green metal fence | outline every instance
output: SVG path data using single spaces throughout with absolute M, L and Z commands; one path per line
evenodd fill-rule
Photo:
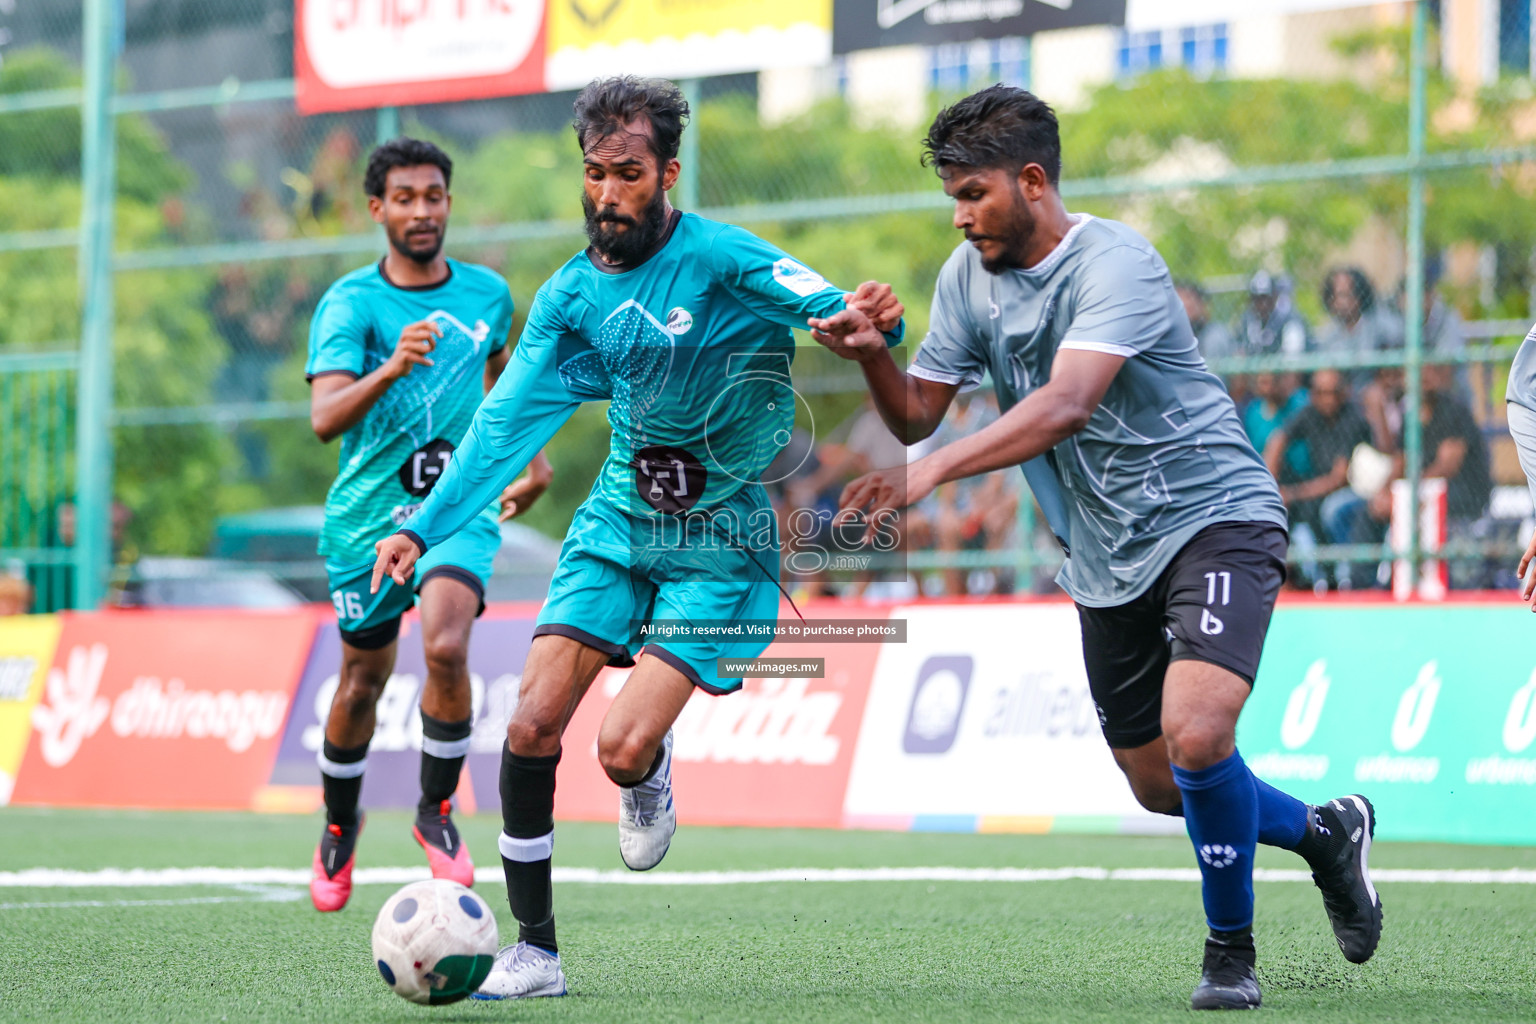
M 575 151 L 564 128 L 568 95 L 302 118 L 292 111 L 291 0 L 215 0 L 182 28 L 111 0 L 53 4 L 33 47 L 0 53 L 0 207 L 11 230 L 0 235 L 0 371 L 0 424 L 21 424 L 0 443 L 17 461 L 0 462 L 0 555 L 51 575 L 38 604 L 94 607 L 105 598 L 113 568 L 144 554 L 203 555 L 219 515 L 322 500 L 335 458 L 309 435 L 301 371 L 306 316 L 326 284 L 382 249 L 358 197 L 359 163 L 371 141 L 404 130 L 442 139 L 457 159 L 452 250 L 502 269 L 520 306 L 581 241 Z M 1430 4 L 1416 3 L 1410 23 L 1339 41 L 1350 67 L 1261 81 L 1169 71 L 1110 83 L 1062 114 L 1069 205 L 1131 222 L 1154 240 L 1178 277 L 1205 282 L 1220 313 L 1239 314 L 1241 281 L 1261 266 L 1293 279 L 1296 308 L 1322 322 L 1315 289 L 1325 270 L 1371 244 L 1373 260 L 1401 277 L 1404 309 L 1424 309 L 1426 255 L 1494 253 L 1497 269 L 1435 290 L 1469 319 L 1470 347 L 1431 357 L 1473 367 L 1468 387 L 1486 433 L 1498 443 L 1500 374 L 1529 312 L 1536 219 L 1522 202 L 1536 147 L 1522 144 L 1520 89 L 1460 90 L 1437 69 Z M 783 123 L 763 123 L 744 79 L 686 83 L 696 111 L 676 204 L 751 227 L 840 278 L 893 280 L 921 332 L 934 276 L 957 239 L 946 223 L 949 202 L 916 158 L 921 125 L 876 124 L 835 98 Z M 1373 368 L 1403 371 L 1401 448 L 1411 490 L 1422 468 L 1420 368 L 1426 357 L 1423 316 L 1403 316 L 1401 347 L 1357 357 L 1326 351 L 1256 358 L 1239 353 L 1212 362 L 1239 382 L 1255 374 L 1347 366 L 1362 382 Z M 1010 544 L 906 552 L 912 570 L 1006 569 L 1026 587 L 1056 560 L 1025 500 Z M 562 436 L 572 470 L 534 522 L 555 532 L 585 488 L 600 420 L 578 417 Z M 845 420 L 859 409 L 861 379 L 833 361 L 805 359 L 796 380 L 816 400 L 818 420 Z M 1321 546 L 1310 558 L 1382 562 L 1391 552 L 1376 543 Z M 1457 558 L 1508 560 L 1513 542 L 1507 537 L 1458 541 Z M 47 503 L 78 507 L 72 538 L 36 528 Z M 29 355 L 59 338 L 80 338 L 53 354 Z M 1415 516 L 1407 561 L 1423 560 Z

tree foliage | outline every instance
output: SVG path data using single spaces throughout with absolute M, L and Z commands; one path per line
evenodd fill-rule
M 1406 36 L 1379 31 L 1341 41 L 1352 56 L 1371 55 L 1372 75 L 1331 80 L 1202 80 L 1174 70 L 1096 89 L 1085 108 L 1061 116 L 1068 206 L 1122 219 L 1147 234 L 1181 278 L 1244 275 L 1261 266 L 1293 276 L 1303 307 L 1317 314 L 1316 286 L 1325 268 L 1369 232 L 1403 237 L 1407 186 L 1403 176 L 1333 177 L 1286 183 L 1168 188 L 1182 178 L 1238 175 L 1261 168 L 1403 155 L 1407 146 Z M 961 239 L 952 226 L 934 174 L 917 160 L 924 125 L 866 124 L 842 101 L 829 101 L 790 121 L 764 126 L 750 100 L 738 97 L 705 103 L 693 122 L 701 153 L 697 194 L 708 209 L 887 195 L 936 197 L 932 207 L 875 216 L 829 216 L 750 225 L 759 233 L 846 288 L 868 279 L 890 281 L 907 304 L 909 341 L 921 340 L 938 269 Z M 296 418 L 223 426 L 121 426 L 115 430 L 117 495 L 134 511 L 130 540 L 143 551 L 195 554 L 205 550 L 218 515 L 257 507 L 320 502 L 335 472 L 335 447 L 318 444 L 304 419 Z M 494 266 L 508 278 L 521 320 L 539 285 L 580 249 L 580 154 L 571 133 L 506 133 L 469 141 L 440 139 L 456 160 L 450 253 Z M 179 408 L 224 402 L 234 357 L 211 307 L 224 267 L 124 274 L 117 277 L 116 402 L 120 408 Z M 1428 241 L 1431 252 L 1466 243 L 1494 248 L 1502 271 L 1494 296 L 1456 295 L 1465 315 L 1525 315 L 1536 220 L 1536 168 L 1512 162 L 1499 167 L 1436 174 L 1429 180 Z M 80 208 L 78 111 L 66 108 L 0 117 L 0 212 L 9 231 L 43 231 L 76 226 Z M 193 180 L 144 117 L 119 117 L 118 246 L 125 251 L 168 245 L 196 236 L 207 212 L 176 207 Z M 330 235 L 372 231 L 361 201 L 361 145 L 332 135 L 316 141 L 307 166 L 289 169 L 285 191 L 250 192 L 265 234 Z M 80 330 L 77 273 L 73 251 L 0 253 L 0 349 L 73 346 Z M 247 265 L 252 293 L 289 308 L 269 345 L 275 354 L 262 394 L 274 402 L 307 402 L 303 368 L 308 313 L 330 282 L 365 259 L 330 257 Z M 1486 150 L 1536 133 L 1530 83 L 1505 83 L 1468 98 L 1434 77 L 1429 150 Z M 527 521 L 553 535 L 562 533 L 608 449 L 604 408 L 595 405 L 580 412 L 550 445 L 557 483 Z M 76 88 L 78 75 L 51 56 L 9 53 L 0 73 L 0 92 Z M 507 223 L 560 225 L 513 243 L 468 243 L 470 228 Z M 811 398 L 822 435 L 859 405 L 860 394 L 854 391 Z M 802 357 L 800 371 L 858 380 L 852 366 Z M 1103 179 L 1149 183 L 1107 189 Z

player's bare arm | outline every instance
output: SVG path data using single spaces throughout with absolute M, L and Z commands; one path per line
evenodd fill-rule
M 440 325 L 429 319 L 405 326 L 390 358 L 375 370 L 359 378 L 352 379 L 340 374 L 326 374 L 315 378 L 311 383 L 311 425 L 321 442 L 329 442 L 359 423 L 394 382 L 405 376 L 416 365 L 432 366 L 430 354 L 442 332 Z
M 1086 427 L 1124 361 L 1123 357 L 1097 352 L 1070 349 L 1059 352 L 1053 363 L 1051 380 L 987 427 L 942 448 L 908 466 L 879 470 L 854 480 L 844 490 L 840 502 L 843 509 L 866 509 L 872 514 L 902 508 L 921 500 L 943 483 L 1022 464 L 1046 452 Z
M 892 358 L 880 325 L 869 314 L 856 293 L 846 309 L 828 318 L 813 318 L 809 322 L 813 339 L 840 356 L 859 364 L 881 417 L 893 434 L 909 446 L 930 436 L 943 420 L 959 386 L 922 379 L 905 373 Z

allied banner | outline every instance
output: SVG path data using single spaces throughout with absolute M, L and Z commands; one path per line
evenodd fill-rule
M 315 616 L 307 612 L 270 614 L 193 612 L 122 613 L 66 616 L 45 685 L 29 712 L 30 738 L 12 794 L 13 803 L 156 808 L 246 808 L 269 770 L 286 719 L 293 687 L 314 634 Z
M 908 619 L 908 643 L 883 647 L 875 675 L 845 800 L 845 822 L 851 826 L 979 831 L 1170 831 L 1181 823 L 1140 809 L 1105 745 L 1084 670 L 1076 610 L 1068 603 L 1026 605 L 996 604 L 967 607 L 925 606 L 895 610 L 893 616 Z
M 295 79 L 297 107 L 304 114 L 405 104 L 439 103 L 536 92 L 545 90 L 546 0 L 295 0 Z
M 0 806 L 9 803 L 29 737 L 31 713 L 49 676 L 62 621 L 55 615 L 0 618 Z
M 1042 31 L 1098 25 L 1124 25 L 1126 14 L 1126 0 L 835 0 L 833 19 L 833 50 L 839 54 L 860 50 L 903 45 L 933 45 L 1017 36 L 1027 36 Z

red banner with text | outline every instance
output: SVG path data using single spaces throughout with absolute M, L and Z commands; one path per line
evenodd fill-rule
M 51 670 L 30 715 L 31 734 L 12 795 L 12 803 L 157 808 L 248 808 L 255 790 L 266 781 L 288 714 L 292 695 L 313 639 L 317 615 L 302 613 L 172 612 L 65 615 Z

